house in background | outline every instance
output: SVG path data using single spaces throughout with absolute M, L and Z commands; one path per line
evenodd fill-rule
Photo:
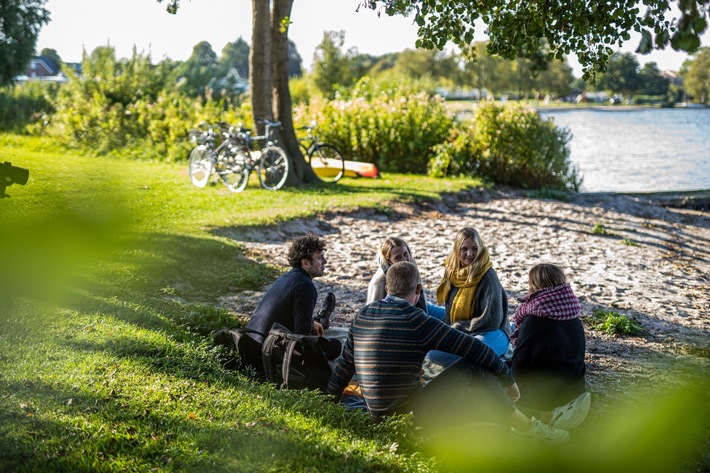
M 45 56 L 33 56 L 30 60 L 24 74 L 16 77 L 15 80 L 19 82 L 32 81 L 65 82 L 67 79 L 63 73 L 60 65 L 55 64 L 52 60 Z M 73 70 L 76 74 L 81 74 L 81 63 L 64 63 L 64 66 L 68 67 Z
M 61 72 L 61 68 L 50 59 L 44 56 L 38 56 L 31 59 L 26 69 L 25 74 L 29 79 L 42 78 L 56 76 Z

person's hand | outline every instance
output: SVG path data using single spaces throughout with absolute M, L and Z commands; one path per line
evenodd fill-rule
M 324 332 L 323 326 L 319 323 L 314 321 L 313 324 L 312 329 L 312 333 L 318 336 L 323 336 Z
M 512 385 L 505 388 L 506 393 L 510 399 L 514 402 L 518 400 L 520 397 L 520 392 L 517 383 L 512 384 Z

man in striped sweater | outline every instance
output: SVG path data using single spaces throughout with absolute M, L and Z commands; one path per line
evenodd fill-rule
M 533 418 L 529 419 L 514 407 L 512 402 L 519 397 L 519 391 L 506 364 L 480 340 L 446 325 L 415 306 L 421 291 L 420 277 L 416 266 L 406 261 L 391 266 L 386 276 L 387 296 L 364 307 L 353 320 L 343 351 L 329 380 L 328 393 L 339 396 L 356 373 L 368 411 L 376 418 L 392 414 L 413 412 L 416 419 L 431 418 L 462 423 L 483 422 L 503 422 L 513 426 L 512 431 L 518 435 L 556 443 L 567 441 L 570 436 L 566 431 L 550 427 Z M 433 349 L 452 353 L 462 357 L 424 386 L 421 379 L 421 371 L 426 353 Z

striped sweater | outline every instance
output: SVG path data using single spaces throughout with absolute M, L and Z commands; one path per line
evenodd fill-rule
M 427 315 L 420 309 L 399 298 L 389 296 L 382 300 L 366 305 L 353 320 L 342 353 L 330 377 L 328 392 L 339 396 L 355 374 L 357 374 L 365 402 L 371 414 L 378 416 L 401 412 L 411 395 L 422 386 L 420 375 L 426 353 L 433 349 L 444 351 L 458 355 L 488 370 L 498 378 L 505 387 L 514 383 L 509 369 L 484 343 Z

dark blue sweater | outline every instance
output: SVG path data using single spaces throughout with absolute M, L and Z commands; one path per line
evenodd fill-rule
M 252 315 L 247 327 L 267 335 L 275 321 L 297 334 L 310 335 L 312 330 L 312 318 L 318 295 L 317 291 L 308 272 L 300 267 L 292 269 L 278 278 L 267 291 Z

